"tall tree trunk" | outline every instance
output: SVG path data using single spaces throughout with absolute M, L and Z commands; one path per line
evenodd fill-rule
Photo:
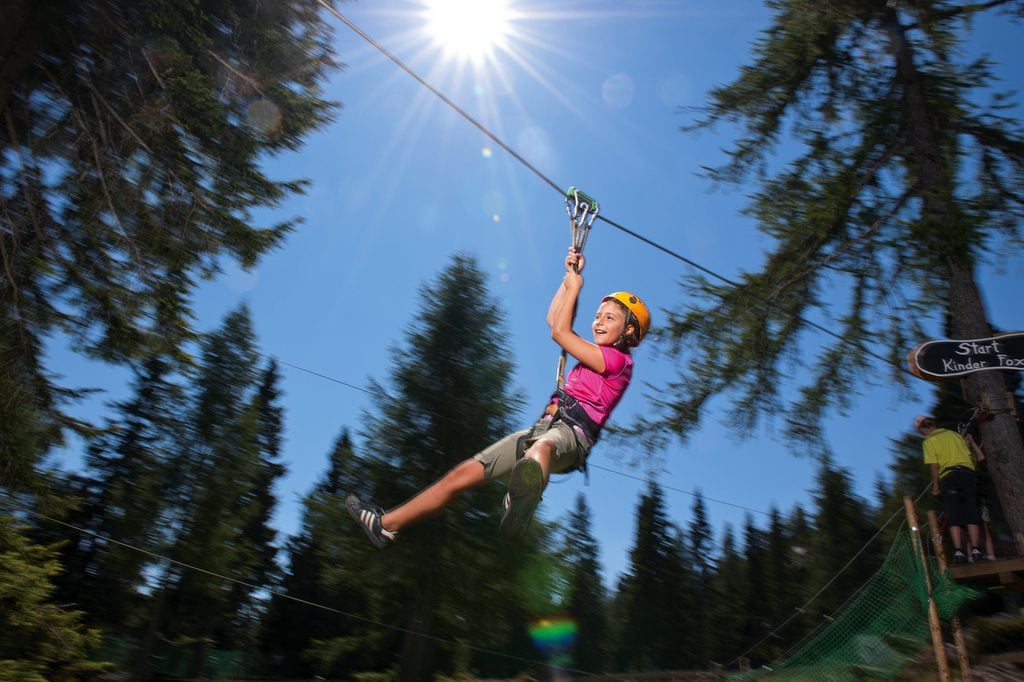
M 961 235 L 967 231 L 955 229 L 954 223 L 961 218 L 955 210 L 952 162 L 945 157 L 922 78 L 915 65 L 915 55 L 895 10 L 887 4 L 882 24 L 888 34 L 896 62 L 896 78 L 902 89 L 901 103 L 911 162 L 922 203 L 922 216 L 916 237 L 943 259 L 946 273 L 950 331 L 954 338 L 985 338 L 992 334 L 971 263 L 970 246 Z M 1009 406 L 1007 391 L 1003 378 L 997 371 L 983 371 L 968 375 L 962 381 L 963 398 L 970 404 L 988 406 L 994 410 L 993 418 L 980 423 L 991 475 L 1018 553 L 1024 555 L 1024 492 L 1019 488 L 1024 479 L 1024 444 L 1013 414 L 1006 410 Z
M 1013 399 L 999 370 L 978 372 L 967 375 L 961 380 L 963 397 L 969 404 L 987 407 L 989 417 L 979 422 L 989 470 L 1018 554 L 1024 555 L 1024 489 L 1020 486 L 1024 480 L 1024 442 L 1012 408 Z M 980 294 L 970 268 L 956 263 L 950 263 L 950 287 L 951 333 L 954 338 L 980 338 L 991 336 L 992 330 L 985 317 Z

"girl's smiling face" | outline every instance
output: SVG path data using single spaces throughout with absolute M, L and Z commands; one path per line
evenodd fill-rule
M 598 346 L 614 346 L 623 336 L 626 331 L 626 316 L 621 305 L 611 299 L 601 303 L 595 316 L 592 326 L 594 341 Z

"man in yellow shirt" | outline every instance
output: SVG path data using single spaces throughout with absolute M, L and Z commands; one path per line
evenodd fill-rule
M 980 514 L 976 494 L 977 483 L 974 462 L 967 444 L 980 450 L 973 440 L 966 442 L 957 432 L 938 427 L 932 416 L 918 416 L 915 421 L 915 428 L 923 437 L 924 462 L 931 468 L 933 495 L 942 497 L 947 516 L 947 520 L 954 549 L 953 563 L 965 563 L 967 559 L 962 542 L 962 527 L 966 526 L 971 547 L 971 561 L 983 559 L 980 547 Z

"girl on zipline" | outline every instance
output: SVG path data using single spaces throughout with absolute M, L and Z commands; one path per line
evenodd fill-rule
M 395 540 L 401 528 L 442 510 L 463 492 L 491 480 L 508 476 L 508 490 L 504 498 L 501 531 L 512 538 L 524 535 L 551 473 L 560 473 L 583 467 L 588 453 L 631 380 L 633 362 L 629 349 L 638 345 L 650 327 L 650 311 L 636 295 L 619 291 L 603 298 L 592 323 L 593 343 L 581 338 L 572 329 L 575 310 L 583 282 L 584 257 L 576 248 L 570 248 L 564 262 L 566 273 L 552 299 L 547 315 L 553 341 L 578 361 L 533 428 L 511 434 L 454 467 L 440 479 L 400 505 L 386 512 L 351 495 L 345 500 L 349 514 L 362 527 L 373 544 L 381 549 Z

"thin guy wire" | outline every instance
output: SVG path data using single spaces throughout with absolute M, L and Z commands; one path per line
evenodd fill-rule
M 897 510 L 844 566 L 840 568 L 832 578 L 789 617 L 770 632 L 762 639 L 734 659 L 732 663 L 759 647 L 789 623 L 798 614 L 803 612 L 824 592 L 831 586 L 878 537 L 899 513 Z M 759 514 L 771 516 L 766 512 L 702 495 L 701 497 L 705 500 Z M 646 481 L 647 479 L 610 468 L 588 463 L 589 467 L 606 471 L 627 478 L 639 481 Z M 326 379 L 373 394 L 372 392 L 301 367 L 287 363 L 283 363 L 302 371 L 306 371 Z M 694 493 L 662 484 L 662 489 L 681 493 L 696 497 Z M 840 606 L 840 610 L 853 598 L 863 590 L 865 586 L 861 586 Z M 930 483 L 915 499 L 916 504 L 930 487 Z M 805 636 L 801 641 L 807 640 Z
M 712 502 L 750 512 L 770 517 L 771 513 L 760 510 L 702 495 L 698 496 L 703 500 Z M 587 468 L 599 469 L 605 471 L 638 481 L 647 482 L 647 478 L 637 476 L 613 469 L 588 462 Z M 667 485 L 659 484 L 659 488 L 688 495 L 692 497 L 698 497 L 696 493 Z
M 784 621 L 754 645 L 733 659 L 730 665 L 757 648 L 773 636 L 813 602 L 844 572 L 849 568 L 852 564 L 898 515 L 897 510 L 865 544 L 825 585 Z M 158 555 L 153 553 L 101 535 L 92 531 L 78 528 L 70 524 L 18 507 L 14 507 L 23 511 L 68 527 L 150 555 L 156 558 L 174 563 L 224 579 L 257 589 L 264 589 L 253 585 Z M 367 394 L 391 400 L 389 395 L 368 389 L 257 351 L 258 355 L 292 368 Z M 355 618 L 377 625 L 413 634 L 419 633 L 376 621 L 310 602 L 266 588 L 272 593 L 282 597 Z M 704 500 L 754 513 L 770 516 L 768 512 L 701 495 Z M 645 481 L 648 479 L 591 463 L 587 466 L 639 481 Z M 662 489 L 697 497 L 696 493 L 661 484 Z M 471 647 L 479 651 L 504 656 L 505 654 L 475 647 Z M 930 487 L 930 483 L 915 499 L 916 504 Z M 448 641 L 427 635 L 421 635 L 444 642 Z M 588 675 L 594 674 L 583 671 L 573 671 Z M 863 589 L 859 588 L 854 595 Z M 530 662 L 529 659 L 518 659 Z
M 146 555 L 152 558 L 172 564 L 255 590 L 264 590 L 275 596 L 358 620 L 375 626 L 421 637 L 445 644 L 462 645 L 480 653 L 506 658 L 522 662 L 549 667 L 549 663 L 526 658 L 451 640 L 390 624 L 293 596 L 266 586 L 258 585 L 167 557 L 159 554 L 74 525 L 21 506 L 9 500 L 5 494 L 0 500 L 7 507 L 52 523 L 67 527 L 75 531 Z M 589 676 L 596 674 L 585 671 L 561 667 L 558 669 Z
M 396 399 L 385 392 L 374 390 L 336 378 L 327 374 L 284 360 L 277 356 L 270 355 L 257 350 L 255 354 L 265 359 L 317 377 L 366 394 L 380 399 L 389 403 L 395 403 Z M 704 500 L 766 516 L 771 516 L 768 512 L 743 506 L 738 504 L 710 497 L 702 496 Z M 590 467 L 603 470 L 627 478 L 640 481 L 646 481 L 647 479 L 632 475 L 619 470 L 588 463 Z M 695 493 L 677 488 L 662 485 L 662 489 L 669 490 L 696 497 Z M 204 332 L 199 332 L 185 325 L 187 330 L 198 336 L 202 336 Z M 447 417 L 434 413 L 430 413 L 435 417 L 444 419 Z
M 366 393 L 372 396 L 379 397 L 387 401 L 395 400 L 386 394 L 355 385 L 332 377 L 328 375 L 303 367 L 257 351 L 257 354 L 265 358 L 270 359 L 294 369 L 305 372 L 352 389 Z M 701 495 L 703 500 L 770 517 L 770 512 L 752 508 L 707 496 Z M 646 482 L 648 479 L 623 472 L 623 471 L 602 466 L 588 462 L 588 468 L 598 469 L 637 481 Z M 659 484 L 662 489 L 697 497 L 695 493 L 663 484 Z
M 394 400 L 386 393 L 369 389 L 363 386 L 356 385 L 330 376 L 298 365 L 264 353 L 256 351 L 256 354 L 266 359 L 271 360 L 291 368 L 305 372 L 318 377 L 367 394 L 388 401 Z

